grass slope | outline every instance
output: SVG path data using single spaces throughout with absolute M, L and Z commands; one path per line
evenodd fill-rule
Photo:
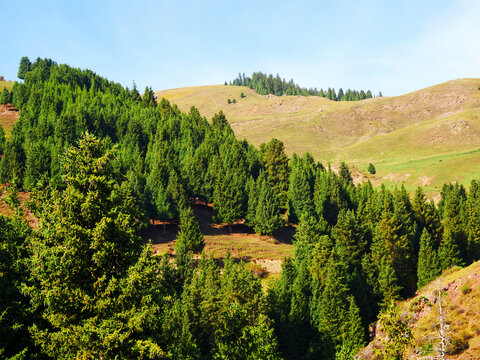
M 417 296 L 409 300 L 402 302 L 399 306 L 403 318 L 407 319 L 413 332 L 414 342 L 414 348 L 410 349 L 410 358 L 429 359 L 436 353 L 426 351 L 429 345 L 435 346 L 439 344 L 438 335 L 439 323 L 438 288 L 442 291 L 442 302 L 447 331 L 448 344 L 447 349 L 447 359 L 469 360 L 480 359 L 480 314 L 478 310 L 480 306 L 480 261 L 465 268 L 452 268 L 435 280 L 418 291 Z M 376 338 L 364 349 L 360 353 L 358 359 L 375 359 L 374 351 L 379 345 L 378 339 L 384 336 L 381 330 L 377 329 Z
M 295 228 L 286 226 L 271 237 L 257 235 L 249 228 L 241 224 L 233 225 L 231 233 L 226 226 L 216 226 L 212 220 L 212 207 L 196 204 L 193 208 L 205 240 L 205 251 L 208 255 L 212 254 L 217 261 L 222 261 L 228 252 L 236 259 L 242 260 L 250 264 L 255 271 L 262 275 L 278 275 L 281 271 L 281 262 L 284 257 L 293 257 L 293 251 L 292 239 Z M 178 230 L 178 226 L 174 224 L 167 224 L 164 231 L 162 225 L 151 226 L 142 233 L 142 237 L 146 240 L 152 239 L 152 248 L 157 254 L 165 253 L 175 256 L 174 248 Z
M 15 83 L 14 81 L 8 81 L 2 80 L 4 81 L 0 81 L 0 93 L 2 92 L 5 87 L 6 87 L 10 92 L 13 87 Z
M 317 160 L 337 164 L 342 160 L 365 170 L 369 162 L 376 164 L 378 182 L 382 181 L 392 185 L 404 182 L 409 190 L 423 185 L 429 193 L 436 193 L 444 182 L 457 181 L 468 185 L 471 179 L 480 175 L 480 160 L 475 150 L 480 149 L 480 79 L 459 79 L 400 96 L 369 99 L 357 102 L 334 102 L 324 98 L 315 97 L 260 95 L 245 87 L 217 85 L 174 89 L 156 92 L 156 96 L 168 98 L 186 112 L 195 105 L 208 119 L 221 109 L 226 114 L 237 136 L 258 145 L 275 137 L 283 141 L 289 154 L 311 152 Z M 227 98 L 238 100 L 236 104 L 227 104 Z M 245 93 L 245 99 L 240 97 L 241 92 Z
M 19 116 L 17 112 L 11 107 L 3 105 L 0 105 L 0 124 L 5 132 L 7 137 L 8 137 L 12 129 L 14 124 L 17 120 Z M 11 81 L 0 81 L 0 94 L 6 86 L 10 92 L 15 82 Z

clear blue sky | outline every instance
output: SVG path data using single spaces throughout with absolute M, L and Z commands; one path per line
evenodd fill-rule
M 249 74 L 258 70 L 294 79 L 301 86 L 367 89 L 387 95 L 397 95 L 456 78 L 480 76 L 480 1 L 445 0 L 426 1 L 357 1 L 264 1 L 221 0 L 215 1 L 121 1 L 85 0 L 40 1 L 26 0 L 14 1 L 0 0 L 0 9 L 3 39 L 0 45 L 0 75 L 15 81 L 20 57 L 27 55 L 32 61 L 37 57 L 48 57 L 58 62 L 92 70 L 128 87 L 135 81 L 141 92 L 147 84 L 155 90 L 196 85 L 217 84 L 233 79 L 240 71 Z

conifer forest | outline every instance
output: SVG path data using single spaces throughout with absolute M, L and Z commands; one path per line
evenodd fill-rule
M 23 79 L 1 93 L 0 103 L 13 105 L 21 114 L 8 137 L 0 126 L 0 181 L 14 216 L 0 216 L 0 359 L 322 359 L 327 360 L 352 359 L 370 339 L 370 325 L 394 312 L 394 302 L 407 298 L 451 266 L 465 266 L 480 259 L 480 181 L 473 180 L 468 190 L 461 184 L 444 184 L 438 204 L 428 200 L 421 187 L 410 195 L 402 185 L 392 190 L 366 182 L 355 185 L 348 164 L 342 163 L 338 172 L 315 160 L 309 153 L 287 156 L 282 141 L 274 139 L 258 147 L 236 138 L 227 118 L 221 111 L 208 120 L 193 106 L 187 114 L 165 99 L 156 98 L 151 88 L 124 87 L 92 72 L 38 58 L 33 63 L 25 56 L 20 62 L 18 77 Z M 228 256 L 220 263 L 204 251 L 204 238 L 192 208 L 193 202 L 213 206 L 213 221 L 228 228 L 242 221 L 257 234 L 271 235 L 289 223 L 294 229 L 294 256 L 283 259 L 281 275 L 267 286 L 242 262 Z M 258 72 L 250 78 L 241 75 L 232 84 L 249 86 L 261 94 L 326 96 L 334 100 L 357 100 L 372 97 L 371 91 L 311 91 Z M 174 257 L 153 253 L 149 240 L 140 238 L 140 232 L 153 220 L 179 223 Z M 36 219 L 35 225 L 28 221 L 19 194 L 28 193 L 27 207 Z M 400 359 L 396 354 L 384 359 Z

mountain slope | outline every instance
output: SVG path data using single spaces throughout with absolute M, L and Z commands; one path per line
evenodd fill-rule
M 156 92 L 156 96 L 168 98 L 186 112 L 192 106 L 196 106 L 205 117 L 210 118 L 221 109 L 226 114 L 237 136 L 258 145 L 275 137 L 283 141 L 289 154 L 310 151 L 319 161 L 336 163 L 346 161 L 365 170 L 370 161 L 376 165 L 378 182 L 396 183 L 404 182 L 412 189 L 417 186 L 424 186 L 428 192 L 437 192 L 444 182 L 457 181 L 467 184 L 480 173 L 480 161 L 476 152 L 470 152 L 480 148 L 480 79 L 462 79 L 448 82 L 401 96 L 369 99 L 357 102 L 336 102 L 318 97 L 260 95 L 245 87 L 219 85 L 174 89 Z M 238 100 L 235 104 L 227 104 L 227 98 Z M 457 171 L 458 163 L 466 164 Z M 241 99 L 242 92 L 247 96 Z
M 434 351 L 428 351 L 430 345 L 434 348 L 439 345 L 438 335 L 440 322 L 438 290 L 440 287 L 442 294 L 442 308 L 446 326 L 447 348 L 447 359 L 471 360 L 480 358 L 480 314 L 478 310 L 480 305 L 480 262 L 476 262 L 463 269 L 453 268 L 418 291 L 417 296 L 400 304 L 402 318 L 407 319 L 414 336 L 414 347 L 409 350 L 411 358 L 421 358 L 436 355 Z M 377 337 L 364 349 L 359 353 L 358 359 L 374 359 L 374 349 L 379 347 L 379 339 L 384 336 L 381 330 L 376 330 Z

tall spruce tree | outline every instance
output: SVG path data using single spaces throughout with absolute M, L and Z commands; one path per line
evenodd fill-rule
M 238 185 L 237 180 L 234 176 L 234 172 L 228 168 L 224 174 L 217 179 L 213 196 L 213 221 L 216 223 L 220 223 L 224 222 L 227 223 L 230 229 L 233 224 L 236 220 L 241 219 L 244 215 L 242 192 Z
M 27 72 L 31 70 L 31 67 L 32 65 L 28 57 L 25 56 L 21 58 L 18 72 L 17 76 L 21 79 L 25 79 Z
M 204 237 L 200 229 L 200 227 L 195 217 L 195 215 L 191 207 L 186 207 L 188 208 L 183 209 L 180 216 L 180 230 L 177 237 L 177 243 L 182 242 L 187 250 L 196 253 L 198 253 L 202 251 L 205 245 L 204 241 Z
M 5 133 L 2 126 L 0 124 L 0 155 L 3 155 L 5 148 Z
M 264 146 L 263 160 L 268 180 L 279 200 L 280 205 L 282 208 L 286 208 L 287 198 L 289 170 L 288 165 L 288 158 L 285 153 L 284 144 L 280 141 L 274 138 L 269 143 Z
M 31 328 L 35 341 L 48 356 L 55 358 L 158 358 L 164 355 L 158 335 L 160 335 L 158 317 L 162 310 L 164 290 L 158 271 L 158 261 L 153 255 L 149 246 L 142 247 L 141 239 L 135 235 L 138 224 L 139 214 L 133 198 L 118 185 L 119 176 L 112 168 L 114 152 L 106 149 L 106 143 L 86 134 L 77 147 L 69 148 L 63 158 L 63 174 L 66 187 L 64 191 L 52 190 L 39 195 L 36 203 L 39 228 L 31 243 L 33 254 L 29 262 L 32 284 L 24 291 L 31 296 L 33 306 L 42 311 L 44 320 Z
M 447 269 L 453 266 L 463 266 L 464 264 L 460 249 L 456 235 L 447 229 L 444 234 L 444 238 L 442 243 L 438 251 L 438 254 L 442 270 Z
M 284 220 L 280 211 L 280 205 L 276 194 L 275 194 L 268 181 L 261 181 L 258 197 L 258 203 L 256 209 L 254 231 L 263 235 L 270 235 L 284 224 Z
M 426 228 L 424 228 L 420 239 L 420 248 L 418 256 L 418 263 L 417 276 L 418 280 L 417 285 L 419 289 L 435 278 L 439 275 L 441 271 L 440 266 L 438 259 L 437 251 L 434 247 L 434 242 L 432 236 L 428 232 Z

